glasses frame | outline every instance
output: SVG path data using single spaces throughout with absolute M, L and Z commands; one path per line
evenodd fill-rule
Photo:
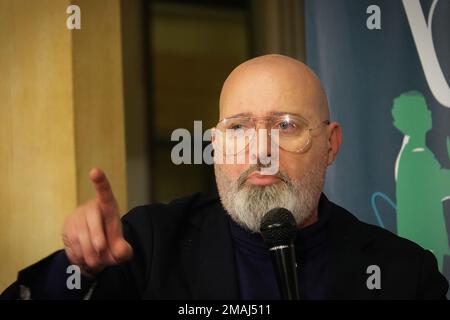
M 271 119 L 279 117 L 287 116 L 299 118 L 303 121 L 309 126 L 309 122 L 301 116 L 296 114 L 286 113 L 282 113 L 276 114 L 270 116 L 250 117 L 252 116 L 239 115 L 228 117 L 222 119 L 216 124 L 216 130 L 220 125 L 229 120 L 242 118 L 251 120 L 253 127 L 254 131 L 257 132 L 257 123 L 264 119 L 266 121 Z M 305 150 L 310 144 L 312 140 L 312 136 L 311 132 L 316 130 L 320 128 L 325 125 L 329 125 L 331 123 L 329 119 L 325 120 L 322 120 L 318 126 L 314 127 L 309 127 L 305 128 L 305 132 L 306 130 L 308 135 L 308 140 L 306 144 L 301 148 L 297 150 L 293 151 L 294 150 L 288 150 L 279 145 L 279 149 L 280 148 L 287 152 L 296 153 L 301 153 L 305 151 Z M 246 149 L 249 144 L 254 139 L 257 134 L 254 134 L 248 143 L 244 147 L 243 149 L 236 152 L 235 155 Z M 270 136 L 270 131 L 268 131 L 268 135 Z

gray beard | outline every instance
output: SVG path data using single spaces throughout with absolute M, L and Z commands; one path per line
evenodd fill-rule
M 225 209 L 234 221 L 246 229 L 253 232 L 259 232 L 260 227 L 263 216 L 270 210 L 277 207 L 285 208 L 292 212 L 297 225 L 302 225 L 307 219 L 311 217 L 318 204 L 324 181 L 325 170 L 325 166 L 318 163 L 298 181 L 292 179 L 284 172 L 280 170 L 277 175 L 280 179 L 280 182 L 266 186 L 258 186 L 245 183 L 247 176 L 253 172 L 260 170 L 257 165 L 251 167 L 243 173 L 242 173 L 237 181 L 230 180 L 225 174 L 222 169 L 222 165 L 215 165 L 215 172 L 217 185 L 222 204 Z

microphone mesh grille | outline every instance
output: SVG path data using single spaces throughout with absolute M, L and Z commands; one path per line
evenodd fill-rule
M 293 242 L 295 238 L 297 233 L 297 229 L 295 220 L 291 212 L 284 208 L 274 208 L 266 213 L 261 222 L 260 231 L 265 242 L 269 247 L 277 246 L 282 245 L 289 245 Z

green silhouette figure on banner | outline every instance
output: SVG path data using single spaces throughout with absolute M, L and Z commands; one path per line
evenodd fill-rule
M 443 201 L 450 198 L 450 170 L 442 168 L 434 155 L 426 145 L 426 134 L 432 127 L 431 113 L 421 92 L 417 91 L 410 91 L 402 94 L 393 101 L 392 115 L 394 119 L 394 126 L 405 135 L 401 149 L 397 158 L 395 169 L 396 189 L 397 224 L 397 234 L 411 240 L 432 251 L 437 258 L 439 269 L 443 270 L 444 256 L 450 254 L 450 249 L 444 216 Z M 447 137 L 447 148 L 450 157 L 450 141 Z

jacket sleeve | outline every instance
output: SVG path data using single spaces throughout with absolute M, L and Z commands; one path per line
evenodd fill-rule
M 423 250 L 421 270 L 419 279 L 418 288 L 418 299 L 433 300 L 445 300 L 448 291 L 449 285 L 446 279 L 439 271 L 436 258 L 434 256 L 429 250 Z
M 34 299 L 81 299 L 86 295 L 93 283 L 92 279 L 83 276 L 78 268 L 73 268 L 63 249 L 54 253 L 32 265 L 20 271 L 17 280 L 1 294 L 1 299 L 27 300 Z
M 90 279 L 81 275 L 77 284 L 76 276 L 73 269 L 68 269 L 70 263 L 63 250 L 58 251 L 19 272 L 17 280 L 1 294 L 0 299 L 15 300 L 24 300 L 35 299 L 39 300 L 50 299 L 135 299 L 139 298 L 144 287 L 151 252 L 151 228 L 149 215 L 145 207 L 138 207 L 129 212 L 122 220 L 125 238 L 133 248 L 133 257 L 129 262 L 116 266 L 108 267 L 104 270 L 94 279 Z

